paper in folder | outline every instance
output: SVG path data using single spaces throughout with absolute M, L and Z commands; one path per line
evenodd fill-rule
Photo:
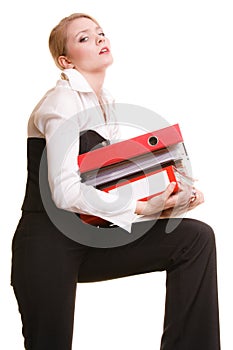
M 129 197 L 133 200 L 146 200 L 163 192 L 170 182 L 177 182 L 174 191 L 178 190 L 178 182 L 182 179 L 189 179 L 190 173 L 189 159 L 186 150 L 181 132 L 178 124 L 170 126 L 110 145 L 96 149 L 78 156 L 78 163 L 80 170 L 80 174 L 83 182 L 96 188 L 107 192 Z M 83 221 L 95 225 L 104 220 L 96 217 L 82 214 L 80 216 Z

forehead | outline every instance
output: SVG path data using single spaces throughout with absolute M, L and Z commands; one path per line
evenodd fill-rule
M 67 28 L 67 35 L 70 36 L 74 36 L 78 34 L 79 32 L 89 30 L 94 30 L 97 28 L 99 28 L 99 25 L 91 19 L 83 17 L 82 17 L 74 19 L 72 22 L 70 22 Z

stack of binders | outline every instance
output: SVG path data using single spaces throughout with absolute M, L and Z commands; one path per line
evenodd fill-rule
M 178 190 L 180 181 L 186 181 L 190 183 L 191 173 L 189 159 L 186 150 L 181 132 L 178 124 L 176 124 L 162 129 L 151 132 L 126 140 L 87 152 L 78 156 L 78 163 L 82 180 L 85 184 L 93 186 L 100 190 L 115 194 L 136 200 L 146 200 L 163 192 L 170 182 L 176 182 L 174 193 Z M 88 223 L 96 225 L 98 221 L 95 217 L 87 215 L 81 215 L 82 220 Z

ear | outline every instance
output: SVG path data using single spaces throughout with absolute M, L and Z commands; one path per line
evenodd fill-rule
M 73 63 L 65 56 L 59 56 L 57 60 L 60 66 L 64 68 L 64 69 L 73 68 L 75 67 Z

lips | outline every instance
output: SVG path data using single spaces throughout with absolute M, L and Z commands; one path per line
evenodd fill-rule
M 109 53 L 110 51 L 108 47 L 104 47 L 100 50 L 99 55 Z

